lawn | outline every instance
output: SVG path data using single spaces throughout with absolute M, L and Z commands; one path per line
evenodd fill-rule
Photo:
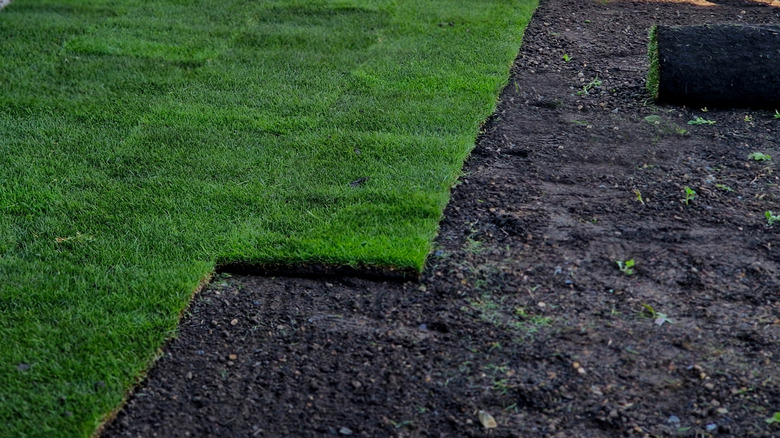
M 196 0 L 17 0 L 0 13 L 0 395 L 0 431 L 3 436 L 89 436 L 153 361 L 162 342 L 175 334 L 177 320 L 192 294 L 220 265 L 228 263 L 316 263 L 421 270 L 452 186 L 485 118 L 491 113 L 536 2 L 532 0 L 302 0 L 209 2 Z

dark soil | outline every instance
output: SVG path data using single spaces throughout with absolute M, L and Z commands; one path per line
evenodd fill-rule
M 780 157 L 780 123 L 771 111 L 703 109 L 652 105 L 644 88 L 647 34 L 650 24 L 686 24 L 720 22 L 780 23 L 780 8 L 744 1 L 713 0 L 714 8 L 667 2 L 545 0 L 535 15 L 495 117 L 489 120 L 447 210 L 428 268 L 419 282 L 377 281 L 355 278 L 271 278 L 222 274 L 195 300 L 177 338 L 105 433 L 105 437 L 243 436 L 429 436 L 558 437 L 667 436 L 780 436 L 780 424 L 764 421 L 780 410 L 780 223 L 768 228 L 765 211 L 780 212 L 780 190 L 776 164 Z M 488 430 L 480 423 L 479 410 L 493 415 L 499 427 Z M 617 261 L 635 260 L 633 275 L 619 271 Z M 776 157 L 770 162 L 747 158 L 754 151 Z M 717 122 L 713 125 L 688 125 L 696 116 Z M 686 186 L 697 193 L 686 205 L 683 201 Z

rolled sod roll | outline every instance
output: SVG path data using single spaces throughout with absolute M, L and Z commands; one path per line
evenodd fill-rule
M 692 106 L 740 107 L 780 109 L 780 25 L 757 25 L 712 24 L 693 26 L 655 26 L 650 32 L 649 54 L 650 64 L 647 80 L 647 88 L 657 102 Z

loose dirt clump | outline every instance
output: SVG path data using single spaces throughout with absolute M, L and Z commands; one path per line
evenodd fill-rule
M 749 1 L 711 1 L 712 7 L 666 2 L 546 0 L 537 11 L 496 114 L 488 122 L 449 205 L 428 267 L 419 282 L 372 281 L 358 278 L 268 278 L 223 274 L 195 300 L 177 338 L 103 436 L 391 436 L 596 437 L 627 436 L 780 436 L 780 424 L 766 422 L 780 407 L 780 222 L 769 228 L 765 211 L 780 213 L 778 120 L 771 111 L 655 106 L 645 91 L 647 31 L 652 24 L 780 23 L 780 8 Z M 478 412 L 491 414 L 498 427 L 485 429 Z M 771 160 L 748 158 L 753 151 L 769 155 Z

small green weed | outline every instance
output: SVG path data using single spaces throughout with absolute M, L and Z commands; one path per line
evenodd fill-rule
M 401 422 L 396 422 L 391 420 L 391 422 L 396 429 L 400 429 L 402 428 L 411 426 L 414 422 L 410 420 L 399 421 Z
M 563 61 L 567 63 L 571 61 L 571 56 L 567 54 L 564 54 L 562 57 Z
M 780 222 L 780 215 L 776 215 L 771 211 L 765 211 L 765 216 L 767 220 L 767 226 L 770 227 L 774 226 L 776 223 Z
M 780 111 L 776 110 L 775 109 L 774 119 L 780 119 Z
M 659 127 L 659 133 L 665 135 L 669 135 L 673 134 L 677 135 L 684 136 L 688 134 L 688 130 L 674 123 L 664 123 L 664 122 L 661 116 L 653 114 L 643 118 L 648 124 Z
M 666 314 L 658 312 L 651 306 L 649 304 L 643 303 L 642 305 L 643 307 L 639 314 L 641 317 L 645 317 L 653 319 L 656 325 L 661 326 L 667 322 L 673 325 L 673 321 L 668 318 Z
M 701 117 L 697 116 L 694 119 L 687 122 L 690 125 L 712 125 L 716 124 L 716 121 L 705 119 Z
M 771 161 L 772 159 L 773 158 L 769 155 L 761 152 L 753 152 L 748 155 L 748 158 L 753 160 L 756 161 Z
M 489 363 L 482 368 L 486 370 L 492 372 L 492 374 L 506 374 L 511 371 L 509 366 L 505 364 L 501 365 L 497 365 L 492 363 Z
M 466 244 L 464 249 L 468 252 L 474 255 L 478 255 L 484 251 L 484 247 L 482 242 L 478 240 L 473 239 L 472 237 L 468 237 Z
M 745 115 L 743 120 L 748 123 L 751 123 L 753 120 L 752 116 L 748 115 Z
M 620 271 L 626 275 L 629 276 L 633 275 L 635 272 L 634 270 L 635 262 L 634 258 L 626 261 L 617 260 L 616 263 Z
M 503 411 L 506 412 L 517 413 L 519 412 L 518 403 L 513 403 L 503 408 Z
M 687 187 L 684 187 L 684 196 L 683 201 L 686 206 L 690 204 L 690 202 L 694 200 L 695 199 L 697 194 L 694 190 L 689 187 L 685 186 Z
M 674 129 L 676 134 L 682 136 L 688 135 L 689 131 L 686 129 L 677 125 L 674 125 Z
M 546 317 L 538 315 L 529 315 L 522 306 L 515 308 L 515 316 L 525 322 L 529 325 L 534 326 L 546 326 L 551 324 L 553 320 L 551 317 Z
M 728 192 L 734 192 L 734 189 L 726 185 L 722 184 L 716 184 L 716 188 Z
M 633 190 L 633 191 L 635 195 L 635 199 L 643 205 L 645 205 L 645 203 L 644 201 L 641 193 L 640 190 L 636 189 Z
M 553 322 L 553 318 L 528 313 L 523 307 L 510 307 L 505 301 L 506 297 L 494 298 L 490 293 L 485 293 L 481 297 L 470 302 L 470 307 L 479 312 L 480 319 L 497 327 L 507 329 L 511 329 L 523 334 L 525 336 L 530 336 L 539 331 L 541 327 L 548 326 Z M 491 345 L 491 351 L 497 349 L 501 349 L 501 344 L 495 343 Z
M 490 363 L 483 367 L 483 369 L 492 375 L 492 389 L 503 395 L 507 395 L 513 387 L 510 383 L 508 376 L 512 376 L 515 372 L 507 365 L 498 365 Z
M 601 86 L 602 85 L 602 81 L 600 80 L 598 76 L 596 76 L 592 81 L 587 84 L 583 86 L 582 90 L 578 91 L 576 95 L 589 95 L 592 90 Z
M 496 341 L 490 344 L 489 352 L 497 351 L 501 351 L 503 348 L 501 343 Z
M 767 424 L 780 423 L 780 412 L 775 412 L 772 417 L 769 418 L 765 420 Z
M 502 395 L 504 395 L 508 394 L 508 393 L 511 388 L 509 383 L 509 379 L 497 379 L 493 381 L 493 389 L 498 392 Z

